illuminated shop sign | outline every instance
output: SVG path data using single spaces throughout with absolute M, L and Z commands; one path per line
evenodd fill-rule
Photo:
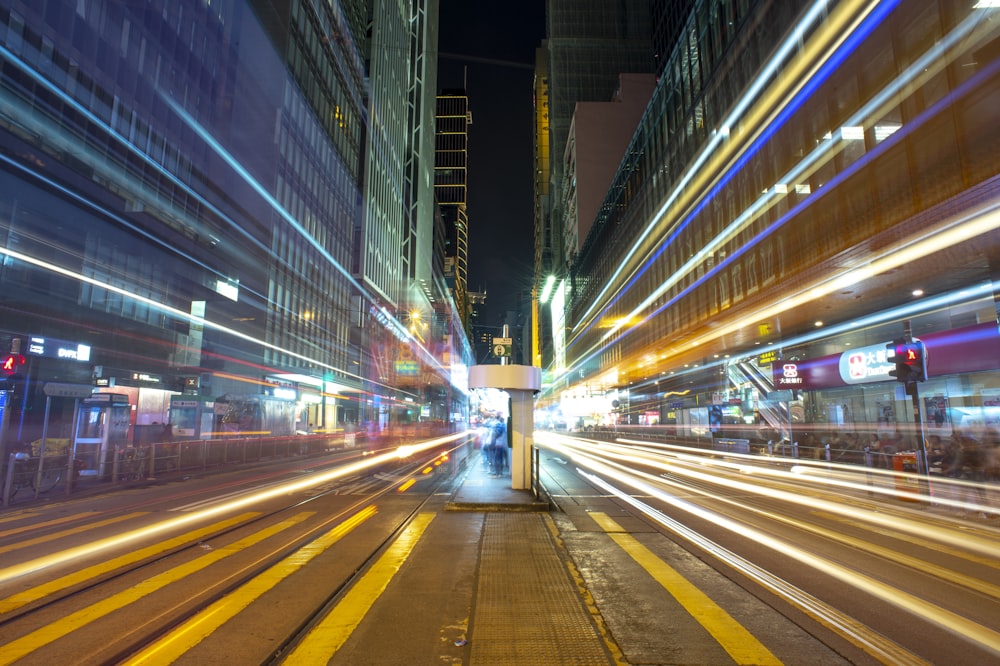
M 273 388 L 272 393 L 273 397 L 285 400 L 294 401 L 297 397 L 296 389 L 288 387 L 278 386 Z
M 847 384 L 853 384 L 877 381 L 889 381 L 894 378 L 887 373 L 895 368 L 895 364 L 887 360 L 887 354 L 885 344 L 859 348 L 839 355 L 839 368 L 840 378 Z
M 804 379 L 799 372 L 799 365 L 796 363 L 779 363 L 774 366 L 774 383 L 775 387 L 781 389 L 800 388 L 804 388 Z
M 888 340 L 879 344 L 863 347 L 837 354 L 810 359 L 775 361 L 772 365 L 772 376 L 775 390 L 788 389 L 811 390 L 868 383 L 893 381 L 894 377 L 888 374 L 896 366 L 885 356 Z M 927 352 L 927 377 L 1000 369 L 1000 332 L 994 321 L 963 328 L 933 333 L 921 334 L 920 338 Z
M 89 362 L 91 358 L 91 347 L 88 345 L 38 336 L 29 336 L 27 353 L 32 355 L 85 362 Z
M 778 355 L 776 351 L 771 350 L 763 353 L 758 357 L 758 365 L 767 365 L 775 363 L 778 359 Z

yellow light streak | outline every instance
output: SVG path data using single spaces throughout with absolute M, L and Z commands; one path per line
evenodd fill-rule
M 57 620 L 12 642 L 4 644 L 0 662 L 0 666 L 5 666 L 50 643 L 90 624 L 145 597 L 150 594 L 201 570 L 223 559 L 295 525 L 312 516 L 315 512 L 304 512 L 282 522 L 254 532 L 249 536 L 223 548 L 216 549 L 193 560 L 145 580 L 130 588 Z
M 398 460 L 400 456 L 395 449 L 385 453 L 372 455 L 328 471 L 315 473 L 290 482 L 277 484 L 264 490 L 249 491 L 243 496 L 200 510 L 159 522 L 149 526 L 49 555 L 17 565 L 0 569 L 0 584 L 21 576 L 61 564 L 76 562 L 83 558 L 116 548 L 134 548 L 137 541 L 152 538 L 187 525 L 245 508 L 251 505 L 311 488 L 342 477 L 348 476 L 377 465 Z M 469 430 L 417 443 L 406 445 L 410 455 L 424 451 L 472 435 L 475 431 Z

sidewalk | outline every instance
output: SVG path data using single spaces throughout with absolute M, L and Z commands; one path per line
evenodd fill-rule
M 556 527 L 548 513 L 550 505 L 547 497 L 534 498 L 530 490 L 511 489 L 510 474 L 492 479 L 477 459 L 465 479 L 446 506 L 447 511 L 483 511 L 485 515 L 473 609 L 468 640 L 471 648 L 469 664 L 615 664 L 601 631 L 594 621 L 595 609 L 587 607 L 573 563 L 558 539 Z
M 465 478 L 446 505 L 446 510 L 475 511 L 546 512 L 551 508 L 547 497 L 534 498 L 531 490 L 512 489 L 510 472 L 498 477 L 491 477 L 477 455 L 470 458 L 465 474 Z

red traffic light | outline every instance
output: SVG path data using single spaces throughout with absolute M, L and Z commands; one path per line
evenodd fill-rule
M 16 353 L 9 353 L 3 360 L 2 369 L 5 374 L 9 376 L 16 374 L 20 368 L 25 364 L 25 359 L 23 355 Z
M 899 381 L 910 383 L 925 381 L 927 375 L 925 347 L 921 341 L 915 340 L 908 342 L 901 340 L 897 340 L 887 346 L 887 350 L 892 353 L 887 355 L 895 365 L 895 369 L 888 373 Z

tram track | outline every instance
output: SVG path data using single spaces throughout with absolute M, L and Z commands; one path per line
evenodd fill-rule
M 965 524 L 922 507 L 871 499 L 863 485 L 830 486 L 809 482 L 813 474 L 798 482 L 736 467 L 711 466 L 712 472 L 679 473 L 676 460 L 641 473 L 611 459 L 591 469 L 583 462 L 575 471 L 604 498 L 615 498 L 614 504 L 638 516 L 675 545 L 693 555 L 830 648 L 856 663 L 939 663 L 939 648 L 955 635 L 964 637 L 959 649 L 970 655 L 994 651 L 999 642 L 991 619 L 996 600 L 995 565 L 985 553 L 994 548 L 995 536 L 986 526 Z M 699 470 L 697 459 L 690 469 Z
M 0 663 L 43 663 L 52 659 L 40 652 L 58 640 L 72 640 L 72 633 L 84 626 L 107 621 L 113 614 L 130 613 L 133 606 L 145 609 L 134 613 L 137 620 L 116 631 L 114 636 L 87 653 L 74 652 L 73 663 L 128 663 L 148 646 L 171 634 L 228 596 L 258 580 L 261 576 L 308 551 L 340 526 L 354 522 L 351 529 L 377 512 L 374 505 L 409 479 L 425 477 L 433 456 L 409 462 L 357 500 L 338 491 L 357 480 L 346 476 L 341 483 L 323 483 L 318 490 L 251 516 L 247 512 L 181 536 L 186 542 L 98 573 L 89 580 L 61 586 L 50 581 L 0 598 L 0 608 L 8 607 L 0 616 Z M 324 596 L 264 658 L 266 664 L 297 639 L 380 554 L 453 476 L 430 478 L 404 509 L 382 514 L 393 516 L 391 525 L 378 526 L 380 538 L 363 554 L 356 555 L 356 564 L 336 581 L 331 580 Z M 198 580 L 199 572 L 226 559 L 226 569 L 212 581 L 204 582 L 190 594 L 164 593 L 162 602 L 150 601 L 176 581 Z M 339 510 L 320 519 L 324 499 L 337 498 Z M 17 596 L 42 587 L 33 600 Z

